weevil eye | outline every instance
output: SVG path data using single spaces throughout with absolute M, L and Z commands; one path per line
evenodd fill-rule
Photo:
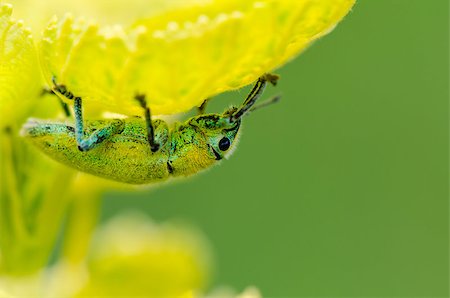
M 230 140 L 227 137 L 223 137 L 219 142 L 218 146 L 221 151 L 225 151 L 228 150 L 231 144 Z

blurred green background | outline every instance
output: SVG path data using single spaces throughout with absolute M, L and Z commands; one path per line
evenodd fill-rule
M 320 40 L 294 61 L 277 71 L 282 77 L 278 87 L 269 89 L 266 94 L 282 93 L 284 97 L 281 103 L 253 114 L 247 118 L 239 147 L 231 158 L 220 166 L 193 178 L 136 193 L 109 193 L 104 197 L 102 221 L 123 210 L 137 207 L 158 220 L 180 218 L 197 225 L 211 241 L 216 259 L 216 272 L 210 286 L 228 284 L 239 290 L 250 284 L 257 285 L 265 297 L 298 296 L 448 296 L 449 287 L 448 120 L 449 76 L 449 2 L 445 0 L 360 0 L 350 15 L 328 36 Z M 221 96 L 210 104 L 207 111 L 221 111 L 232 102 L 239 104 L 246 94 L 247 89 Z

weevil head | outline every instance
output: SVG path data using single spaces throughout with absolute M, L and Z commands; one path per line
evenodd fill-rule
M 242 117 L 252 111 L 258 108 L 278 101 L 279 96 L 275 97 L 271 100 L 258 106 L 254 106 L 257 99 L 261 94 L 267 80 L 271 79 L 276 81 L 277 76 L 265 76 L 259 80 L 250 94 L 244 102 L 239 108 L 233 107 L 227 110 L 222 114 L 209 114 L 201 115 L 191 118 L 185 123 L 174 128 L 171 137 L 168 165 L 169 170 L 174 175 L 189 175 L 211 166 L 230 155 L 235 147 L 238 140 L 240 126 Z
M 240 126 L 241 126 L 241 119 L 232 120 L 233 113 L 238 109 L 233 107 L 222 114 L 210 114 L 202 115 L 192 118 L 190 122 L 189 122 L 191 126 L 196 128 L 205 138 L 206 144 L 211 154 L 209 155 L 216 160 L 220 160 L 230 155 L 237 144 Z
M 223 114 L 207 114 L 201 115 L 191 118 L 186 122 L 177 127 L 173 130 L 169 158 L 169 167 L 173 172 L 174 175 L 189 175 L 211 166 L 230 155 L 235 147 L 238 140 L 238 134 L 241 123 L 240 119 L 231 122 L 231 114 L 237 108 L 231 108 Z

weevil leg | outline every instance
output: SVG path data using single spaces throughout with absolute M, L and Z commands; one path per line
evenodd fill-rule
M 144 110 L 146 124 L 147 130 L 147 137 L 150 147 L 151 151 L 154 152 L 158 151 L 161 145 L 155 142 L 155 137 L 154 128 L 152 123 L 150 109 L 147 105 L 147 102 L 144 94 L 136 94 L 135 99 L 139 102 L 141 106 Z
M 64 113 L 66 117 L 70 117 L 71 115 L 70 110 L 68 104 L 64 102 L 59 98 L 58 99 L 58 100 Z
M 75 131 L 75 135 L 79 151 L 88 151 L 92 149 L 99 144 L 113 135 L 119 133 L 123 128 L 123 122 L 119 120 L 111 122 L 110 124 L 102 128 L 97 130 L 85 138 L 84 131 L 84 127 L 82 105 L 82 98 L 75 96 L 69 91 L 67 89 L 65 85 L 59 84 L 56 81 L 56 77 L 53 75 L 52 80 L 54 86 L 51 90 L 51 93 L 57 94 L 58 93 L 70 100 L 74 100 Z M 65 104 L 62 100 L 63 109 Z
M 57 98 L 66 117 L 70 117 L 71 116 L 70 111 L 68 104 L 63 101 L 59 96 L 57 96 L 53 90 L 47 87 L 43 87 L 41 92 L 40 95 L 41 96 L 47 95 L 48 94 L 53 95 Z
M 82 97 L 74 97 L 74 103 L 75 125 L 75 134 L 78 147 L 79 151 L 88 151 L 92 149 L 96 146 L 101 143 L 105 140 L 118 133 L 123 129 L 123 123 L 121 120 L 117 120 L 110 123 L 106 126 L 102 128 L 97 130 L 91 134 L 87 137 L 84 136 L 84 129 L 82 109 Z
M 43 87 L 41 90 L 40 96 L 43 96 L 48 94 L 53 95 L 55 95 L 54 91 L 51 89 L 47 87 Z
M 208 103 L 211 99 L 212 98 L 207 98 L 207 100 L 206 98 L 198 108 L 198 115 L 201 115 L 205 113 L 206 109 L 206 107 Z
M 266 74 L 259 78 L 246 98 L 244 102 L 240 108 L 231 116 L 230 121 L 233 122 L 242 117 L 246 112 L 250 110 L 255 103 L 261 96 L 268 82 L 272 84 L 272 85 L 276 85 L 277 81 L 279 77 L 273 74 Z
M 73 98 L 74 100 L 74 94 L 69 91 L 68 91 L 66 86 L 62 84 L 58 84 L 54 75 L 52 78 L 53 87 L 51 91 L 59 93 L 68 99 L 72 100 Z
M 56 92 L 59 93 L 68 99 L 72 100 L 75 97 L 72 93 L 67 90 L 66 86 L 61 84 L 61 85 L 57 83 L 56 78 L 56 76 L 52 76 L 53 89 L 46 88 L 44 88 L 42 94 L 49 93 L 56 95 L 57 95 Z M 68 118 L 70 116 L 70 112 L 68 106 L 62 99 L 58 97 L 58 99 L 65 114 Z

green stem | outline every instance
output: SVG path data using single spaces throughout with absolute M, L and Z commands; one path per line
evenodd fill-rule
M 98 220 L 100 205 L 100 196 L 93 193 L 79 196 L 73 200 L 70 210 L 68 214 L 64 240 L 62 248 L 62 258 L 66 261 L 73 265 L 78 265 L 84 261 L 88 252 L 90 242 Z
M 5 219 L 10 218 L 10 224 L 8 225 L 11 229 L 10 233 L 11 235 L 11 240 L 15 239 L 15 241 L 23 241 L 28 237 L 23 216 L 23 204 L 22 206 L 23 199 L 18 191 L 19 187 L 17 180 L 17 173 L 14 164 L 15 159 L 13 156 L 15 152 L 13 144 L 12 136 L 8 135 L 3 142 L 4 156 L 5 156 L 4 165 L 5 173 L 3 173 L 4 179 L 6 186 L 6 196 L 3 198 L 4 202 L 2 205 L 2 212 Z

